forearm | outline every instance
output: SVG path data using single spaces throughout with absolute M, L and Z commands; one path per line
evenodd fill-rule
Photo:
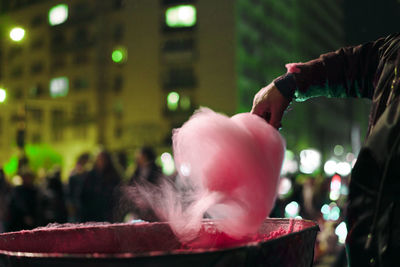
M 372 98 L 374 87 L 373 83 L 379 60 L 379 48 L 386 42 L 383 38 L 377 41 L 354 47 L 343 48 L 333 52 L 321 55 L 319 58 L 305 63 L 297 63 L 289 66 L 289 73 L 275 79 L 274 83 L 283 95 L 289 99 L 293 97 L 297 100 L 301 101 L 311 97 L 319 96 L 336 97 L 359 97 Z

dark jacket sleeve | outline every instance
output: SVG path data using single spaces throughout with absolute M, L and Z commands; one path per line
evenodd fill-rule
M 374 90 L 374 79 L 378 67 L 380 48 L 390 41 L 390 37 L 379 39 L 373 42 L 366 43 L 358 46 L 342 48 L 334 52 L 323 54 L 318 58 L 305 63 L 300 63 L 295 66 L 299 70 L 295 73 L 288 73 L 274 80 L 276 86 L 284 96 L 290 99 L 293 97 L 298 101 L 302 101 L 314 96 L 341 97 L 357 97 L 372 98 Z

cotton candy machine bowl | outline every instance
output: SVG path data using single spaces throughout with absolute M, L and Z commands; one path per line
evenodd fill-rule
M 0 234 L 0 267 L 19 266 L 75 266 L 191 266 L 312 266 L 314 245 L 318 227 L 314 222 L 303 220 L 275 219 L 266 219 L 257 235 L 241 240 L 234 240 L 216 231 L 214 223 L 210 221 L 204 221 L 202 230 L 197 241 L 190 244 L 181 244 L 166 223 L 112 224 L 82 225 L 67 225 L 10 233 Z

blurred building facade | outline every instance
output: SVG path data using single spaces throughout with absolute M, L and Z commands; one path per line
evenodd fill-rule
M 79 0 L 67 1 L 8 1 L 0 1 L 2 33 L 1 44 L 1 86 L 7 93 L 6 100 L 1 105 L 0 160 L 3 164 L 9 157 L 26 144 L 48 144 L 64 156 L 69 167 L 78 154 L 100 145 L 112 150 L 129 149 L 148 144 L 158 147 L 168 145 L 171 129 L 182 124 L 199 104 L 231 114 L 237 110 L 234 74 L 234 18 L 233 5 L 228 1 L 219 1 L 211 5 L 205 1 L 124 1 L 120 0 L 106 1 Z M 183 12 L 194 20 L 191 25 L 179 25 L 175 26 L 167 25 L 167 11 L 172 13 L 172 21 L 176 15 L 172 12 Z M 10 40 L 10 33 L 15 27 L 20 27 L 26 32 L 21 41 Z M 226 8 L 224 17 L 214 13 Z M 186 10 L 173 10 L 183 6 Z
M 237 5 L 237 57 L 240 110 L 247 111 L 255 94 L 259 88 L 267 84 L 275 78 L 286 72 L 285 63 L 307 61 L 316 57 L 322 53 L 334 50 L 344 45 L 343 10 L 341 1 L 323 1 L 308 0 L 304 1 L 288 0 L 281 1 L 269 0 L 256 0 L 252 1 L 238 0 Z
M 65 165 L 69 167 L 80 152 L 93 149 L 99 144 L 112 150 L 131 149 L 144 144 L 167 148 L 171 135 L 171 129 L 180 126 L 198 106 L 206 106 L 229 115 L 249 110 L 255 93 L 274 78 L 285 72 L 284 63 L 309 60 L 324 52 L 338 48 L 344 44 L 342 1 L 286 0 L 282 1 L 266 0 L 112 0 L 105 1 L 85 0 L 56 1 L 52 0 L 1 0 L 0 5 L 1 37 L 0 86 L 6 90 L 7 98 L 0 106 L 0 162 L 5 162 L 17 149 L 17 143 L 47 143 L 65 156 Z M 17 25 L 25 30 L 25 37 L 19 42 L 12 41 L 9 36 L 10 30 Z M 288 125 L 289 130 L 300 128 L 293 123 Z M 299 114 L 310 112 L 300 108 Z

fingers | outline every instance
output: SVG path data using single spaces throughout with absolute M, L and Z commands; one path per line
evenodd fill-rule
M 268 108 L 264 105 L 254 105 L 253 103 L 253 109 L 252 107 L 251 113 L 259 116 L 262 117 L 268 121 L 269 121 L 269 119 L 270 113 Z M 267 118 L 268 115 L 268 120 Z
M 271 118 L 268 122 L 275 128 L 277 129 L 281 128 L 282 125 L 281 122 L 283 114 L 283 112 L 277 111 L 272 113 L 271 114 Z
M 284 111 L 287 107 L 289 105 L 290 101 L 285 98 L 278 90 L 273 83 L 272 83 L 267 86 L 263 88 L 255 95 L 252 108 L 251 113 L 259 116 L 263 118 L 274 127 L 278 129 L 282 126 L 281 123 Z
M 267 122 L 269 123 L 271 118 L 271 113 L 268 108 L 262 107 L 262 105 L 254 105 L 253 103 L 253 107 L 250 113 L 257 115 L 262 118 Z
M 278 113 L 272 112 L 257 113 L 252 111 L 251 113 L 259 116 L 275 128 L 278 129 L 282 127 L 281 120 L 283 115 L 281 114 L 280 116 Z

